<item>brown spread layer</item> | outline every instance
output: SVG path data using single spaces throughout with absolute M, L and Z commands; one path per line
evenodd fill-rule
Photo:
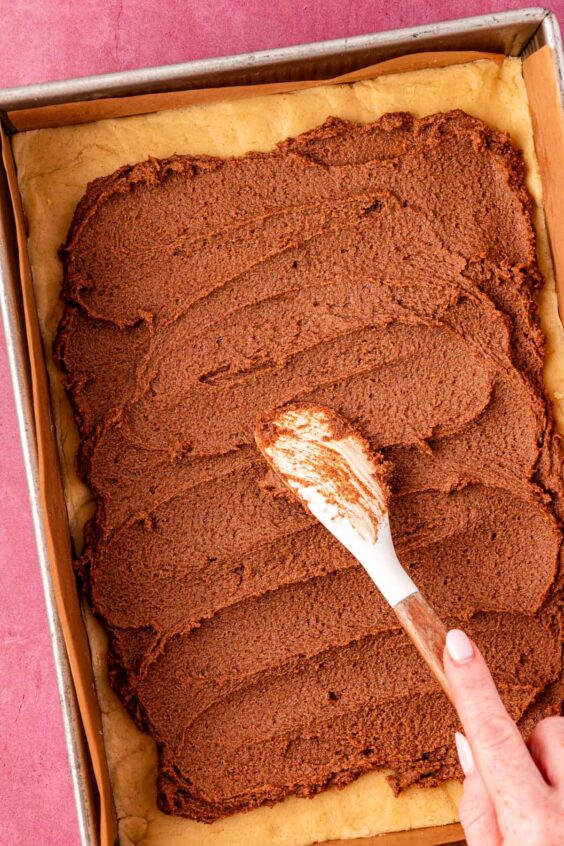
M 459 111 L 419 120 L 393 113 L 366 127 L 334 119 L 268 153 L 226 160 L 185 156 L 133 165 L 92 183 L 77 208 L 63 253 L 65 310 L 54 349 L 80 430 L 79 470 L 98 502 L 79 569 L 93 610 L 104 622 L 110 637 L 110 673 L 115 688 L 138 724 L 155 738 L 159 752 L 159 806 L 166 811 L 208 821 L 250 807 L 345 784 L 366 770 L 390 766 L 395 790 L 412 783 L 431 785 L 458 774 L 453 746 L 454 713 L 364 571 L 302 508 L 279 491 L 252 442 L 255 418 L 288 401 L 316 401 L 348 417 L 393 466 L 391 526 L 402 562 L 445 620 L 465 626 L 484 650 L 506 703 L 526 734 L 541 716 L 561 710 L 561 553 L 564 512 L 562 460 L 542 384 L 543 343 L 532 296 L 540 280 L 521 157 L 506 137 Z

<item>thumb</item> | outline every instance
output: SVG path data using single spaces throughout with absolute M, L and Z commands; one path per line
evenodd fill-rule
M 459 760 L 465 776 L 463 794 L 459 809 L 460 820 L 464 830 L 468 846 L 501 846 L 502 840 L 497 821 L 494 806 L 483 782 L 475 766 L 469 744 L 465 737 L 457 732 L 455 736 L 456 744 Z

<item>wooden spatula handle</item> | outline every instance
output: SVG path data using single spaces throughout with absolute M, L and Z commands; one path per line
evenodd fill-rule
M 431 670 L 447 696 L 452 701 L 448 683 L 443 666 L 443 655 L 447 630 L 439 617 L 420 592 L 416 591 L 395 605 L 394 610 L 402 626 Z

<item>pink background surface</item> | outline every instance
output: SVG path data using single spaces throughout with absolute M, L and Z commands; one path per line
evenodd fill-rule
M 26 0 L 0 0 L 0 87 L 168 63 L 371 32 L 444 19 L 441 0 L 420 0 L 416 4 L 377 0 L 227 0 Z M 50 645 L 4 343 L 0 337 L 0 604 L 0 846 L 76 846 L 79 840 Z M 474 2 L 450 0 L 448 18 L 523 7 L 526 2 Z M 564 18 L 564 0 L 552 0 L 551 8 Z

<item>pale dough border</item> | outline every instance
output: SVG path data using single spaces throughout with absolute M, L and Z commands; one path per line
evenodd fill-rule
M 356 83 L 198 106 L 75 126 L 18 133 L 13 139 L 18 178 L 28 224 L 30 255 L 41 329 L 45 345 L 56 425 L 64 468 L 65 485 L 71 530 L 78 548 L 82 542 L 82 526 L 92 510 L 90 494 L 75 474 L 74 461 L 78 440 L 70 409 L 53 364 L 50 347 L 63 308 L 58 298 L 62 273 L 56 250 L 64 240 L 75 207 L 90 180 L 151 156 L 162 158 L 177 154 L 241 155 L 250 150 L 271 150 L 277 142 L 315 127 L 330 115 L 367 123 L 390 111 L 405 110 L 421 116 L 458 107 L 485 121 L 492 128 L 510 131 L 513 142 L 523 150 L 527 166 L 527 185 L 537 204 L 536 223 L 541 267 L 546 281 L 539 298 L 542 325 L 549 344 L 544 381 L 554 404 L 558 428 L 564 433 L 564 336 L 558 314 L 555 288 L 545 229 L 540 178 L 535 154 L 526 93 L 519 59 L 506 59 L 501 67 L 488 60 L 438 69 L 420 70 Z M 102 629 L 85 608 L 99 700 L 102 710 L 106 748 L 117 809 L 122 846 L 302 846 L 330 839 L 362 837 L 385 832 L 454 822 L 461 786 L 453 782 L 431 790 L 412 788 L 395 800 L 382 772 L 367 774 L 343 790 L 331 789 L 311 800 L 291 798 L 275 806 L 233 816 L 210 826 L 161 814 L 155 806 L 156 751 L 152 739 L 138 731 L 108 685 L 105 659 L 106 639 Z

